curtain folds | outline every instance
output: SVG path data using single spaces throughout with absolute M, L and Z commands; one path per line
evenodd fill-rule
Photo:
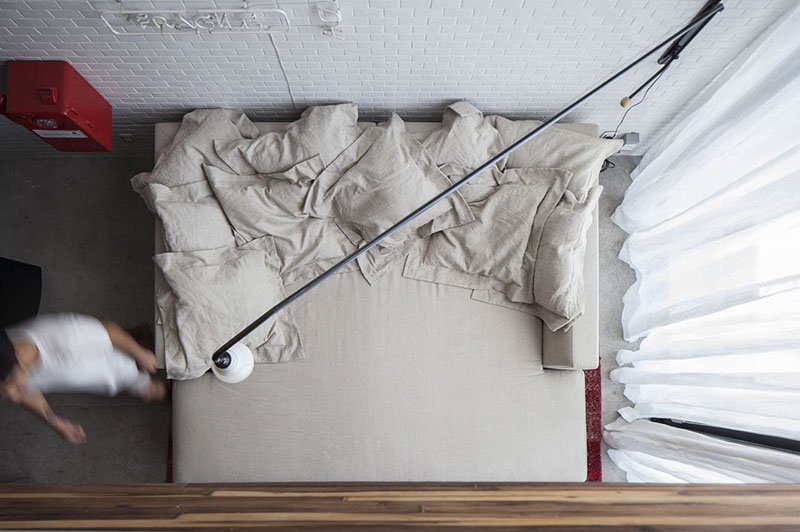
M 687 108 L 670 129 L 645 155 L 621 204 L 611 219 L 630 234 L 619 255 L 636 272 L 636 280 L 624 296 L 623 332 L 627 341 L 642 340 L 638 350 L 621 350 L 616 358 L 621 367 L 612 372 L 611 378 L 625 385 L 625 394 L 635 405 L 620 412 L 622 418 L 607 428 L 605 438 L 614 449 L 608 453 L 633 481 L 670 482 L 721 482 L 800 481 L 800 455 L 737 443 L 648 422 L 647 418 L 666 418 L 800 440 L 800 32 L 800 6 L 795 6 L 736 58 Z M 710 460 L 700 451 L 714 447 L 729 453 L 724 459 Z M 772 473 L 766 463 L 779 463 L 790 470 Z
M 755 482 L 800 482 L 800 455 L 716 438 L 645 420 L 635 420 L 631 424 L 621 419 L 607 426 L 604 438 L 614 448 L 608 453 L 620 467 L 627 472 L 629 481 L 652 482 L 717 482 L 732 483 Z

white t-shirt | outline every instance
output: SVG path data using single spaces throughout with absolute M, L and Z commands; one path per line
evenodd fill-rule
M 39 353 L 39 361 L 27 370 L 28 386 L 44 393 L 57 392 L 83 392 L 113 396 L 122 391 L 126 391 L 135 395 L 141 395 L 149 388 L 150 378 L 148 374 L 140 371 L 131 357 L 114 348 L 105 328 L 99 320 L 90 316 L 75 314 L 56 314 L 39 316 L 8 329 L 10 339 L 27 339 L 35 344 Z

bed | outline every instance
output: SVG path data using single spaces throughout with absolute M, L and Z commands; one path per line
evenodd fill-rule
M 257 364 L 252 376 L 240 384 L 225 384 L 208 373 L 199 378 L 173 382 L 173 473 L 176 482 L 399 481 L 584 481 L 586 476 L 585 392 L 583 371 L 598 366 L 598 284 L 597 215 L 594 211 L 583 268 L 586 298 L 584 314 L 566 331 L 551 332 L 534 315 L 474 300 L 469 289 L 405 278 L 399 263 L 371 287 L 357 271 L 336 275 L 291 305 L 305 347 L 306 359 L 284 364 Z M 156 157 L 173 140 L 180 124 L 164 123 L 156 125 Z M 408 130 L 421 139 L 441 125 L 437 123 L 407 123 Z M 163 364 L 165 344 L 160 315 L 156 314 L 156 352 Z M 586 123 L 566 126 L 587 135 L 597 135 L 597 128 Z M 164 251 L 162 227 L 156 220 L 155 252 Z M 257 123 L 260 132 L 283 130 L 285 123 Z M 164 278 L 156 268 L 156 292 L 164 287 Z M 287 293 L 303 284 L 287 285 Z

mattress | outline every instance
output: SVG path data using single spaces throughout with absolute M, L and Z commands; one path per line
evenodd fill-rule
M 307 358 L 299 362 L 257 365 L 252 376 L 238 385 L 223 384 L 208 374 L 198 379 L 173 383 L 173 474 L 177 482 L 306 481 L 582 481 L 586 473 L 586 450 L 584 380 L 582 371 L 543 369 L 547 367 L 596 367 L 597 357 L 596 334 L 596 227 L 591 231 L 587 260 L 587 312 L 568 333 L 549 333 L 539 319 L 519 311 L 470 300 L 470 290 L 403 278 L 401 263 L 372 287 L 356 272 L 335 275 L 292 304 Z M 157 152 L 173 135 L 178 126 L 168 124 L 157 127 Z M 437 124 L 414 125 L 421 133 Z M 281 128 L 281 124 L 263 124 L 261 130 Z

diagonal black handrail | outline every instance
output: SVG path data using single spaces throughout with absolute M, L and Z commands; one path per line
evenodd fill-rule
M 703 25 L 715 15 L 725 8 L 721 1 L 714 8 L 694 19 L 684 27 L 644 53 L 632 62 L 580 97 L 536 128 L 486 161 L 477 168 L 430 200 L 413 211 L 376 237 L 271 308 L 243 329 L 217 350 L 212 356 L 212 361 L 220 367 L 227 367 L 230 359 L 225 352 L 264 322 L 279 312 L 295 300 L 310 290 L 373 247 L 399 228 L 416 218 L 434 205 L 466 184 L 472 179 L 506 156 L 513 152 L 566 115 L 576 107 L 666 45 L 686 34 Z

